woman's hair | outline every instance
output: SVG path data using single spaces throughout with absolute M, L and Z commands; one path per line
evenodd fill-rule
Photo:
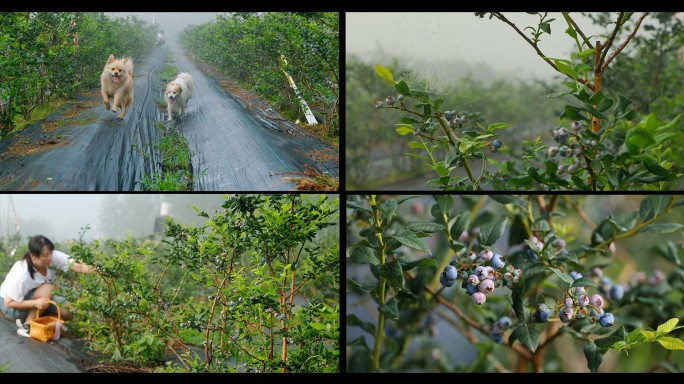
M 32 255 L 38 257 L 39 257 L 44 246 L 47 246 L 50 251 L 54 251 L 54 244 L 46 237 L 42 235 L 37 235 L 30 238 L 28 246 L 28 252 L 24 256 L 28 266 L 28 271 L 32 279 L 34 278 L 35 267 L 30 256 Z

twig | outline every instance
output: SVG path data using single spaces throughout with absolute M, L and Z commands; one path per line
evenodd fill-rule
M 624 12 L 620 12 L 616 21 L 615 27 L 606 41 L 603 50 L 600 55 L 600 60 L 598 60 L 598 68 L 602 65 L 605 60 L 606 55 L 614 40 L 622 24 L 622 19 L 625 13 Z
M 632 32 L 620 46 L 612 53 L 603 65 L 601 69 L 601 73 L 603 73 L 612 60 L 624 49 L 629 42 L 635 35 L 639 28 L 641 23 L 645 17 L 650 13 L 648 12 L 644 12 L 637 22 Z

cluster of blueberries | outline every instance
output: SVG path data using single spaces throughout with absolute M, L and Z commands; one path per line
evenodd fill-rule
M 575 173 L 579 168 L 581 164 L 579 158 L 583 151 L 582 146 L 573 146 L 568 144 L 568 140 L 570 135 L 568 129 L 564 128 L 559 128 L 559 129 L 551 131 L 553 140 L 557 142 L 560 146 L 550 146 L 548 149 L 548 154 L 550 157 L 554 157 L 558 154 L 562 157 L 569 158 L 576 157 L 573 162 L 569 165 L 562 164 L 558 166 L 557 171 L 558 176 Z M 582 123 L 579 121 L 572 121 L 571 126 L 572 130 L 574 130 L 576 134 L 582 129 Z M 586 146 L 594 147 L 598 144 L 596 140 L 587 140 L 585 142 Z
M 600 294 L 594 294 L 589 298 L 584 287 L 576 287 L 571 289 L 570 294 L 565 297 L 562 304 L 558 309 L 559 318 L 561 322 L 568 323 L 574 318 L 588 318 L 591 323 L 598 323 L 603 327 L 611 327 L 614 323 L 614 317 L 612 313 L 604 311 L 603 307 L 605 302 L 603 298 Z M 551 314 L 551 311 L 546 304 L 540 302 L 534 316 L 539 322 L 547 322 Z M 617 300 L 621 299 L 624 292 L 621 285 L 613 285 L 620 288 L 613 289 L 608 287 L 609 291 L 614 291 L 609 296 L 612 300 Z M 573 271 L 569 273 L 575 281 L 583 276 L 579 272 Z
M 467 257 L 470 262 L 470 267 L 474 267 L 471 271 L 463 270 L 461 276 L 464 280 L 463 286 L 476 304 L 481 305 L 486 302 L 486 295 L 494 291 L 497 286 L 506 285 L 510 287 L 519 282 L 522 275 L 522 271 L 509 265 L 505 273 L 499 272 L 505 268 L 505 257 L 499 254 L 494 253 L 488 249 L 484 249 L 478 254 L 471 251 Z M 440 283 L 446 287 L 451 287 L 455 284 L 458 277 L 458 271 L 456 267 L 448 264 L 440 275 Z

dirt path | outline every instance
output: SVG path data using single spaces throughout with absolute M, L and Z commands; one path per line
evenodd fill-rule
M 133 191 L 141 189 L 140 181 L 160 173 L 161 153 L 157 147 L 163 130 L 178 129 L 186 138 L 190 147 L 194 191 L 238 191 L 293 190 L 297 187 L 290 178 L 304 173 L 310 169 L 336 177 L 338 173 L 338 150 L 293 124 L 286 122 L 264 103 L 250 103 L 226 91 L 220 81 L 204 74 L 172 43 L 157 48 L 147 58 L 135 58 L 135 103 L 122 121 L 102 106 L 98 89 L 82 95 L 43 121 L 32 125 L 0 142 L 0 190 L 39 191 Z M 176 59 L 170 64 L 193 75 L 195 87 L 194 97 L 189 103 L 188 114 L 178 121 L 166 122 L 166 112 L 163 107 L 163 89 L 168 79 L 161 79 L 160 74 L 166 66 L 168 48 Z

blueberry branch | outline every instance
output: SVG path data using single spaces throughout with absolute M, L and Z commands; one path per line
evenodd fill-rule
M 372 361 L 374 371 L 380 371 L 380 348 L 383 342 L 384 334 L 384 312 L 379 311 L 378 316 L 378 323 L 376 329 Z M 380 216 L 380 210 L 378 206 L 379 205 L 375 195 L 370 195 L 369 203 L 373 212 L 373 216 L 374 226 L 380 228 L 382 224 L 382 220 Z M 378 254 L 380 258 L 380 264 L 385 265 L 385 246 L 382 235 L 382 232 L 376 232 L 376 236 L 378 240 Z M 381 275 L 378 290 L 378 303 L 381 308 L 385 303 L 385 295 L 386 277 Z
M 558 72 L 562 73 L 555 64 L 552 60 L 548 59 L 546 55 L 540 50 L 536 42 L 534 42 L 527 37 L 517 26 L 506 18 L 502 13 L 496 12 L 492 12 L 493 15 L 500 20 L 512 27 L 527 43 L 531 45 L 537 54 L 546 62 Z M 586 85 L 589 82 L 585 79 L 572 79 Z M 569 75 L 563 74 L 564 75 L 570 77 Z

